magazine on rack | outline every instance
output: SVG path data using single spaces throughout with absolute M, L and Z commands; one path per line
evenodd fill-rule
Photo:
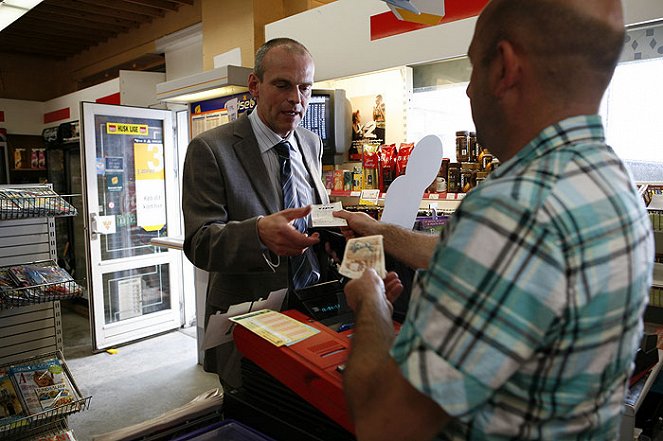
M 28 364 L 10 367 L 10 373 L 13 378 L 29 414 L 34 414 L 49 409 L 67 404 L 79 399 L 59 359 L 54 359 L 43 360 Z M 58 386 L 53 388 L 48 386 Z
M 1 213 L 7 215 L 11 218 L 18 213 L 27 216 L 60 216 L 73 215 L 77 214 L 77 210 L 53 190 L 46 188 L 4 188 L 0 189 Z
M 68 272 L 54 263 L 49 261 L 26 265 L 21 265 L 10 267 L 7 269 L 9 275 L 17 287 L 35 287 L 33 291 L 39 291 L 44 294 L 53 295 L 68 295 L 80 293 L 83 289 L 73 279 Z M 33 293 L 27 292 L 22 295 L 38 295 L 38 292 Z
M 45 261 L 26 265 L 22 265 L 0 268 L 0 304 L 20 305 L 34 301 L 42 301 L 77 296 L 83 294 L 83 289 L 71 276 L 67 271 L 60 267 L 52 261 Z
M 10 428 L 13 428 L 17 421 L 26 416 L 23 407 L 9 375 L 7 371 L 3 369 L 0 369 L 0 433 Z

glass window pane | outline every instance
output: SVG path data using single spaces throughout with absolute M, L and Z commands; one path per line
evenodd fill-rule
M 114 223 L 116 233 L 100 235 L 102 260 L 108 260 L 156 253 L 164 251 L 149 244 L 151 239 L 167 235 L 166 212 L 166 193 L 164 169 L 163 123 L 159 120 L 96 115 L 96 164 L 99 201 L 99 222 Z
M 157 265 L 120 271 L 104 274 L 102 278 L 104 293 L 105 323 L 107 324 L 145 315 L 156 312 L 171 309 L 171 292 L 169 280 L 169 264 Z

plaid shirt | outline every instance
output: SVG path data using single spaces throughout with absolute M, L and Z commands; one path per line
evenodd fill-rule
M 641 317 L 647 302 L 654 257 L 653 238 L 645 207 L 622 163 L 605 143 L 601 118 L 595 115 L 570 118 L 547 128 L 466 197 L 451 220 L 425 274 L 415 283 L 408 316 L 391 352 L 406 378 L 419 390 L 433 399 L 454 418 L 438 439 L 617 439 L 626 383 L 642 331 Z

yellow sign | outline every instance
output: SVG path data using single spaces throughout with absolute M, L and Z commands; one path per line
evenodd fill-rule
M 106 130 L 107 134 L 114 135 L 132 135 L 147 136 L 149 133 L 148 125 L 140 124 L 130 124 L 109 122 L 106 125 Z
M 159 141 L 147 139 L 134 139 L 134 146 L 135 195 L 136 199 L 137 225 L 148 231 L 158 231 L 166 224 L 165 187 L 165 178 L 163 144 Z
M 134 143 L 134 159 L 135 177 L 137 181 L 144 180 L 156 180 L 163 181 L 165 177 L 164 170 L 163 145 L 160 143 L 146 143 L 139 141 Z

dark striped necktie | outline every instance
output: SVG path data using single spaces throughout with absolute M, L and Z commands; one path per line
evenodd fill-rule
M 297 208 L 310 204 L 306 195 L 308 191 L 306 182 L 301 179 L 297 179 L 293 171 L 293 162 L 290 155 L 291 146 L 288 141 L 283 140 L 274 147 L 278 155 L 280 167 L 280 173 L 283 197 L 283 209 Z M 313 284 L 318 281 L 320 276 L 319 263 L 311 246 L 302 255 L 289 257 L 289 272 L 292 285 L 296 290 Z M 304 233 L 307 228 L 307 222 L 305 218 L 299 218 L 293 221 L 295 228 Z

